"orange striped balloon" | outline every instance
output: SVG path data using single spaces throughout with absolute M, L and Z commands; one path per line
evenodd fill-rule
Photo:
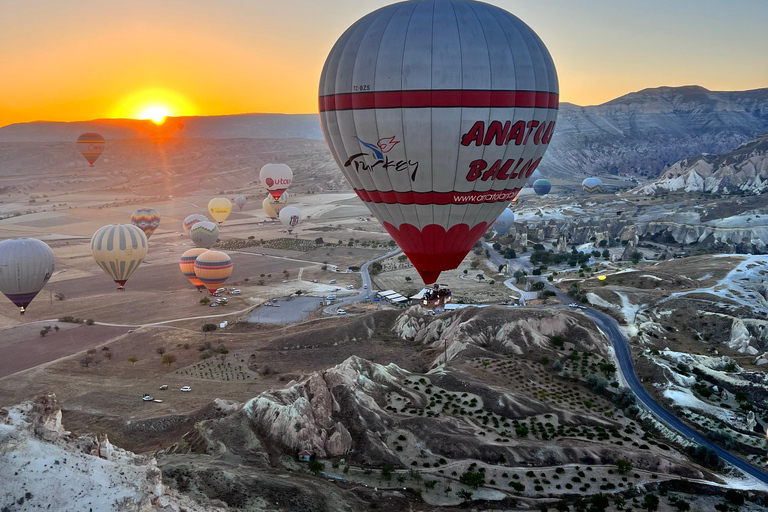
M 85 133 L 78 137 L 77 144 L 79 150 L 89 163 L 91 167 L 105 149 L 105 141 L 103 137 L 96 133 Z
M 208 251 L 207 249 L 201 248 L 193 248 L 183 253 L 180 260 L 179 265 L 184 276 L 200 291 L 206 287 L 197 277 L 195 273 L 194 263 L 198 256 Z
M 198 256 L 194 263 L 194 269 L 196 277 L 201 281 L 211 294 L 215 293 L 220 284 L 224 283 L 231 274 L 233 266 L 231 258 L 225 253 L 218 251 L 208 250 Z

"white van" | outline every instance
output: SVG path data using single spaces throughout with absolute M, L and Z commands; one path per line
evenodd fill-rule
M 333 295 L 329 295 L 325 298 L 328 300 L 336 300 L 336 295 L 332 294 Z
M 333 279 L 329 281 L 329 284 L 336 284 L 337 281 L 334 279 Z

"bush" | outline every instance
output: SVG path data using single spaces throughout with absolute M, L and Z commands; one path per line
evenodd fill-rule
M 176 356 L 171 354 L 166 354 L 162 356 L 161 364 L 165 364 L 169 366 L 175 362 L 176 360 Z
M 481 472 L 473 472 L 468 470 L 460 476 L 459 481 L 463 484 L 468 486 L 474 489 L 476 489 L 484 485 L 485 481 L 485 475 Z
M 163 355 L 166 351 L 167 350 L 163 347 L 157 347 L 156 350 L 155 350 L 158 355 Z
M 317 474 L 322 471 L 324 470 L 324 464 L 316 460 L 310 460 L 308 464 L 308 469 L 314 473 Z
M 85 324 L 91 326 L 89 325 L 94 325 L 95 321 L 92 319 L 87 319 L 85 322 Z

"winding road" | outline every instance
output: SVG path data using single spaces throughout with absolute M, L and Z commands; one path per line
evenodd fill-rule
M 364 263 L 361 267 L 360 271 L 363 282 L 363 288 L 358 295 L 349 296 L 342 299 L 337 303 L 326 307 L 323 311 L 328 314 L 336 314 L 338 308 L 345 305 L 364 301 L 370 295 L 375 293 L 372 289 L 372 284 L 368 269 L 372 263 L 380 261 L 393 256 L 401 252 L 401 248 L 397 248 L 384 255 Z

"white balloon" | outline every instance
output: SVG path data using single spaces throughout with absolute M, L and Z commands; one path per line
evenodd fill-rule
M 262 167 L 259 175 L 261 181 L 275 200 L 278 200 L 292 182 L 293 173 L 290 167 L 285 164 L 267 164 Z
M 294 229 L 297 224 L 301 221 L 301 213 L 299 209 L 293 206 L 286 206 L 280 211 L 279 215 L 279 219 L 287 229 L 290 233 Z

